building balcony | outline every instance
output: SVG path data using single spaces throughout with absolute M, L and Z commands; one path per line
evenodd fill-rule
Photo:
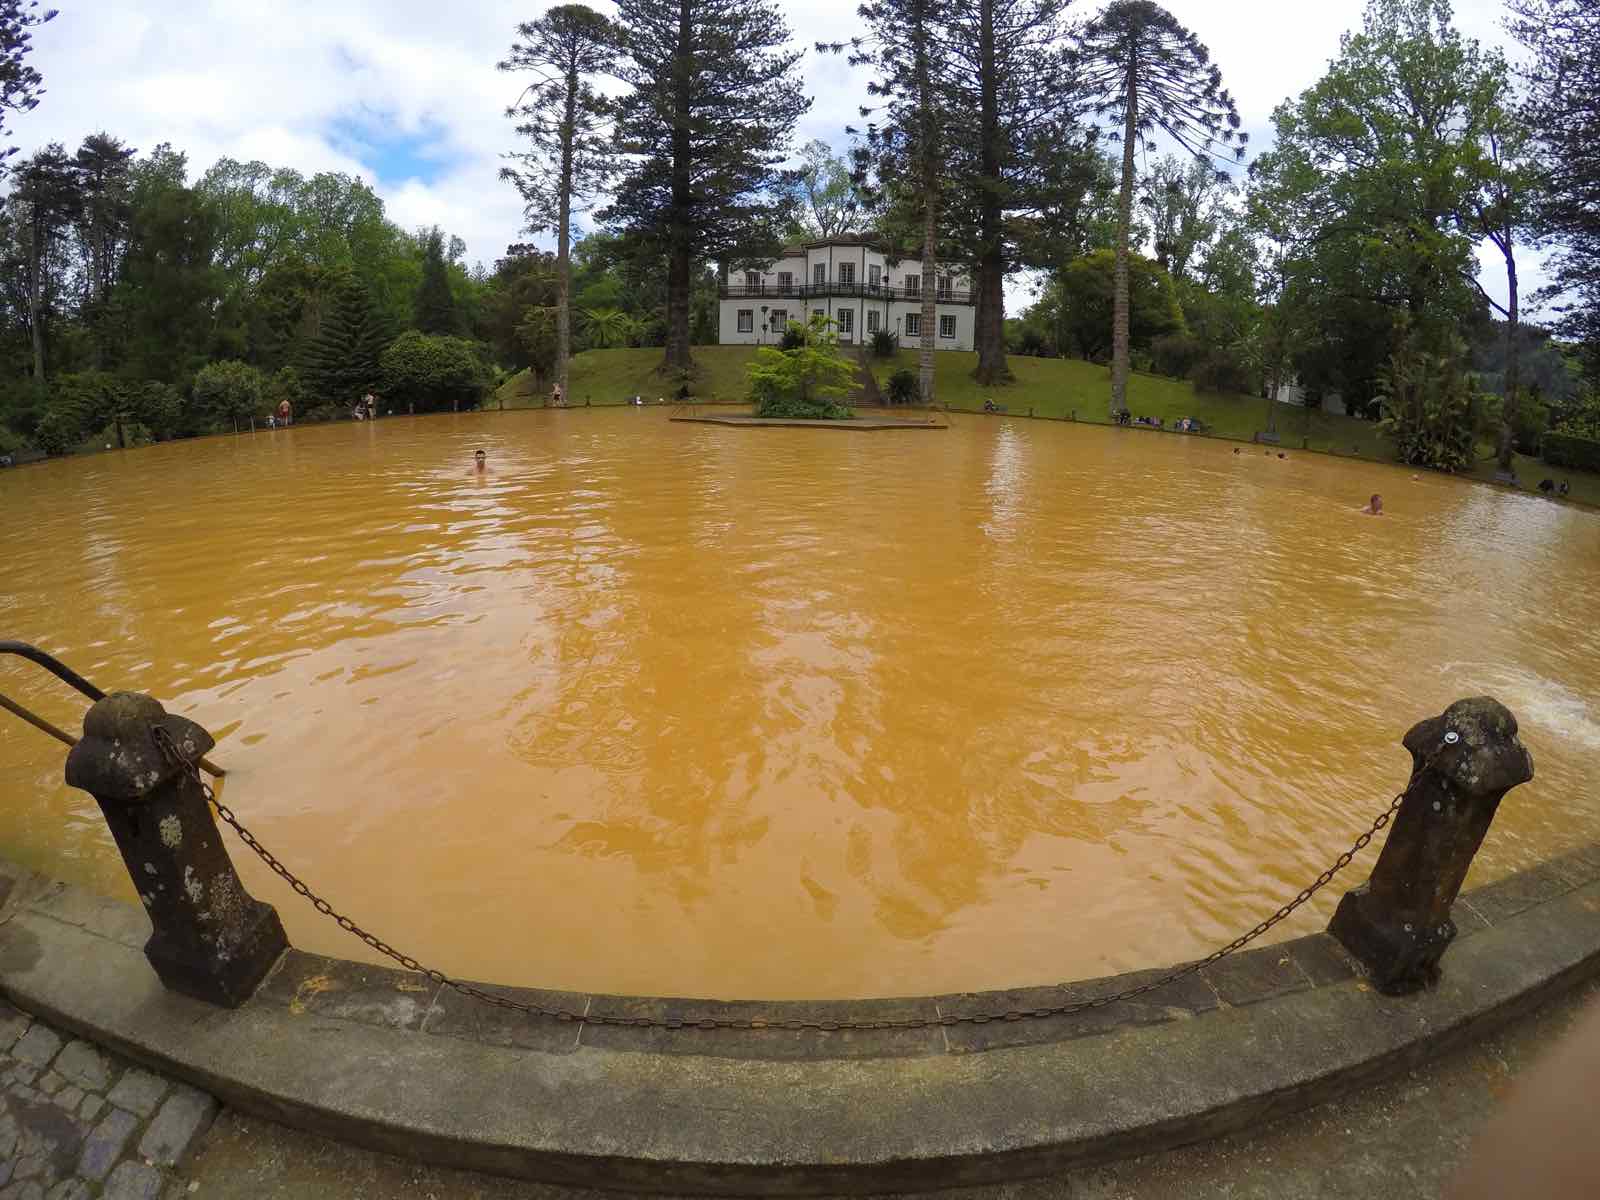
M 834 281 L 822 283 L 797 281 L 791 284 L 767 283 L 757 284 L 731 283 L 720 285 L 719 298 L 728 300 L 799 299 L 838 297 L 920 303 L 924 294 L 922 290 L 871 283 Z M 936 289 L 935 300 L 942 304 L 969 305 L 974 304 L 974 297 L 969 289 Z

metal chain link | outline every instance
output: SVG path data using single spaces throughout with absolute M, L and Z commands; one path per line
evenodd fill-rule
M 376 951 L 402 966 L 462 995 L 493 1006 L 560 1021 L 593 1025 L 696 1030 L 787 1030 L 827 1032 L 902 1029 L 913 1030 L 1065 1016 L 1104 1007 L 1150 993 L 1196 973 L 1247 946 L 1294 913 L 1326 885 L 1389 824 L 1429 763 L 1415 771 L 1406 786 L 1363 834 L 1307 887 L 1252 929 L 1203 958 L 1176 969 L 1152 981 L 1111 994 L 1049 1006 L 920 1017 L 858 1020 L 827 1020 L 788 1018 L 672 1017 L 632 1016 L 578 1011 L 511 999 L 454 979 L 389 945 L 334 909 L 267 850 L 216 795 L 200 775 L 197 765 L 184 756 L 164 727 L 153 730 L 159 747 L 174 761 L 181 765 L 220 817 L 263 862 L 318 911 Z

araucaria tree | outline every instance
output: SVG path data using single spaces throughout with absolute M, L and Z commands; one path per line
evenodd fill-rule
M 38 0 L 0 0 L 0 138 L 9 132 L 4 123 L 4 110 L 15 112 L 29 111 L 36 107 L 42 94 L 42 78 L 36 69 L 26 64 L 25 58 L 31 49 L 31 30 L 53 19 L 57 14 L 57 10 L 40 10 Z M 16 146 L 0 150 L 0 161 L 15 153 Z
M 521 24 L 509 57 L 498 65 L 502 71 L 528 71 L 536 77 L 506 114 L 519 122 L 516 131 L 529 142 L 529 149 L 510 156 L 520 165 L 503 169 L 500 176 L 515 183 L 525 202 L 526 231 L 535 234 L 554 228 L 557 239 L 557 292 L 555 374 L 564 397 L 567 393 L 572 327 L 570 247 L 573 214 L 584 210 L 611 174 L 608 131 L 612 105 L 593 87 L 592 78 L 609 69 L 616 55 L 617 32 L 608 19 L 581 3 L 550 8 L 539 20 Z
M 1101 15 L 1083 28 L 1077 49 L 1079 83 L 1096 117 L 1109 123 L 1109 137 L 1122 141 L 1122 167 L 1115 277 L 1111 413 L 1127 411 L 1126 394 L 1130 365 L 1128 260 L 1134 194 L 1136 145 L 1150 149 L 1158 131 L 1201 160 L 1226 154 L 1242 162 L 1247 134 L 1240 132 L 1240 116 L 1206 47 L 1163 8 L 1149 0 L 1114 0 Z
M 801 54 L 786 48 L 790 31 L 771 0 L 617 0 L 621 55 L 616 72 L 634 89 L 618 103 L 614 147 L 626 157 L 612 203 L 600 216 L 667 267 L 665 371 L 691 371 L 690 334 L 691 286 L 696 261 L 775 256 L 782 197 L 777 192 L 794 124 L 810 105 L 795 70 Z
M 946 5 L 942 35 L 947 43 L 948 68 L 937 81 L 950 92 L 948 136 L 954 168 L 957 226 L 966 225 L 958 241 L 970 246 L 975 284 L 977 380 L 986 385 L 1007 381 L 1011 374 L 1005 360 L 1004 279 L 1016 260 L 1011 243 L 1014 215 L 1039 211 L 1047 205 L 1041 195 L 1054 146 L 1073 141 L 1079 133 L 1069 107 L 1060 102 L 1070 92 L 1063 13 L 1069 0 L 954 0 Z
M 875 73 L 867 88 L 875 104 L 862 109 L 862 117 L 871 119 L 856 155 L 856 178 L 868 195 L 889 207 L 904 207 L 908 195 L 920 218 L 921 300 L 919 362 L 920 402 L 930 406 L 935 402 L 934 360 L 939 221 L 945 183 L 948 149 L 945 134 L 948 96 L 940 81 L 949 74 L 948 40 L 940 35 L 945 6 L 937 0 L 870 0 L 858 9 L 869 33 L 849 43 L 851 65 L 866 66 Z M 838 53 L 847 48 L 845 43 L 817 43 L 818 50 Z M 871 176 L 877 179 L 877 189 L 866 187 Z
M 1586 362 L 1593 382 L 1600 383 L 1600 6 L 1593 0 L 1510 0 L 1513 33 L 1534 54 L 1524 76 L 1527 87 L 1526 118 L 1537 139 L 1544 173 L 1540 218 L 1546 231 L 1558 241 L 1558 249 L 1549 266 L 1560 301 L 1563 331 L 1587 344 Z

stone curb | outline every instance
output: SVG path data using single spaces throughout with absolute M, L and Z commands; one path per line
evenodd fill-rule
M 471 1007 L 412 975 L 290 951 L 257 996 L 236 1012 L 215 1009 L 162 990 L 140 952 L 149 927 L 140 911 L 34 878 L 20 882 L 0 913 L 0 990 L 20 1008 L 210 1092 L 246 1112 L 366 1146 L 443 1165 L 587 1186 L 718 1193 L 872 1192 L 993 1182 L 1168 1149 L 1322 1102 L 1480 1036 L 1600 971 L 1600 847 L 1589 847 L 1463 896 L 1455 908 L 1463 934 L 1446 958 L 1443 983 L 1427 994 L 1395 999 L 1374 993 L 1320 935 L 1238 956 L 1155 1003 L 1121 1005 L 1074 1017 L 921 1030 L 913 1045 L 856 1035 L 633 1030 L 558 1023 Z M 1025 1005 L 1032 993 L 1081 994 L 1128 983 L 1128 977 L 1057 988 L 824 1006 L 869 1017 L 897 1009 Z M 564 996 L 564 1006 L 681 1013 L 761 1007 L 668 999 Z

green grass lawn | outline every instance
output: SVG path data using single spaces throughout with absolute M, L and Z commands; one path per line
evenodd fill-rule
M 1201 419 L 1214 435 L 1249 440 L 1272 419 L 1284 446 L 1390 462 L 1391 450 L 1373 422 L 1275 404 L 1254 396 L 1198 394 L 1190 382 L 1136 373 L 1129 382 L 1129 405 L 1134 415 L 1160 418 L 1168 426 L 1185 416 Z M 1104 423 L 1109 421 L 1110 368 L 1079 360 L 1008 357 L 1015 380 L 1003 386 L 981 387 L 973 378 L 976 353 L 947 351 L 936 354 L 936 391 L 940 404 L 956 410 L 981 411 L 987 398 L 1014 415 L 1065 418 L 1075 413 L 1078 421 Z M 571 361 L 569 404 L 620 405 L 633 395 L 672 400 L 676 385 L 657 373 L 664 352 L 658 347 L 583 351 Z M 755 348 L 744 346 L 694 346 L 696 373 L 691 389 L 696 403 L 739 403 L 746 398 L 745 372 Z M 1573 499 L 1600 506 L 1600 475 L 1550 468 L 1538 460 L 1518 455 L 1514 467 L 1525 488 L 1533 488 L 1545 476 L 1569 481 Z M 534 392 L 530 374 L 522 371 L 504 384 L 485 406 L 512 409 L 544 406 L 548 391 Z M 902 349 L 894 358 L 872 361 L 880 383 L 901 366 L 916 371 L 916 351 Z M 1483 458 L 1471 475 L 1490 481 L 1496 470 L 1492 458 Z

